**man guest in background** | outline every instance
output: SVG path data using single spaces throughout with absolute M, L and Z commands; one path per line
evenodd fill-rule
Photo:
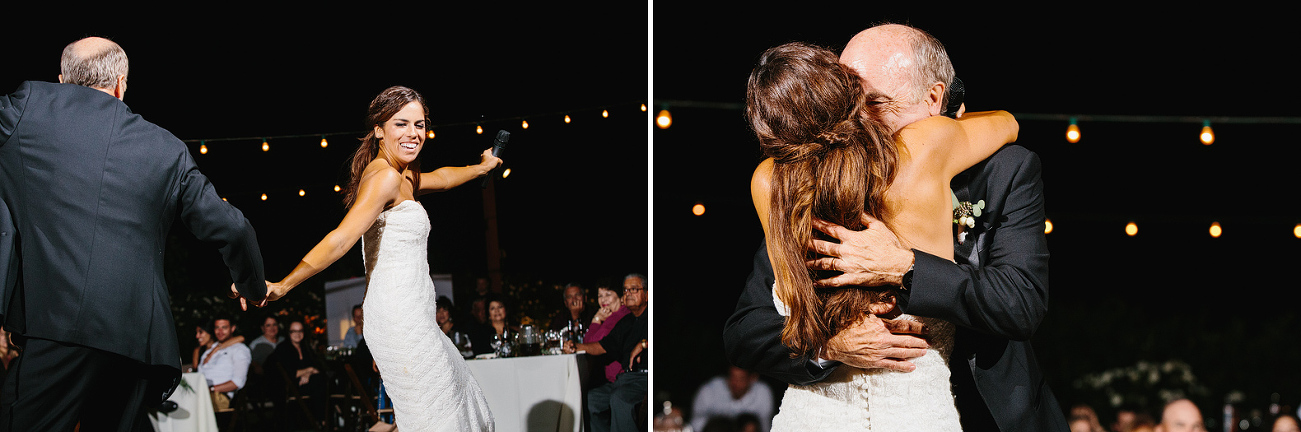
M 718 416 L 740 420 L 740 416 L 749 413 L 759 420 L 759 432 L 768 432 L 774 414 L 774 398 L 771 388 L 759 378 L 759 374 L 731 365 L 727 375 L 714 377 L 701 386 L 693 400 L 691 424 L 694 430 L 703 431 L 708 421 L 712 418 Z
M 207 361 L 202 363 L 199 370 L 207 380 L 211 391 L 219 402 L 222 399 L 214 394 L 219 393 L 226 395 L 226 403 L 233 397 L 234 393 L 245 385 L 251 361 L 251 354 L 248 347 L 240 343 L 235 343 L 224 349 L 211 354 L 209 359 L 210 353 L 215 347 L 202 354 Z M 221 316 L 213 320 L 213 333 L 219 344 L 228 341 L 236 331 L 236 326 L 229 317 Z
M 346 332 L 343 343 L 343 347 L 350 348 L 356 348 L 363 338 L 363 331 L 364 317 L 361 303 L 353 306 L 352 313 L 354 326 Z
M 185 144 L 166 130 L 132 113 L 122 100 L 127 87 L 128 60 L 120 45 L 94 36 L 71 43 L 62 53 L 59 83 L 26 81 L 12 94 L 0 96 L 0 199 L 6 203 L 16 228 L 17 284 L 3 299 L 4 325 L 24 351 L 8 372 L 0 402 L 0 431 L 72 431 L 79 422 L 82 430 L 128 430 L 151 427 L 143 408 L 157 406 L 171 394 L 181 378 L 179 343 L 164 280 L 164 244 L 176 218 L 200 241 L 218 246 L 236 289 L 247 301 L 260 302 L 266 294 L 263 265 L 254 230 L 240 211 L 223 201 L 193 161 Z
M 1155 432 L 1205 432 L 1206 428 L 1200 411 L 1194 403 L 1187 399 L 1177 399 L 1166 404 L 1163 410 L 1160 423 L 1155 428 Z
M 578 325 L 585 327 L 591 322 L 596 312 L 596 307 L 589 307 L 585 293 L 580 283 L 572 282 L 565 286 L 563 293 L 563 303 L 566 308 L 553 318 L 548 328 L 552 330 L 563 330 L 571 324 Z

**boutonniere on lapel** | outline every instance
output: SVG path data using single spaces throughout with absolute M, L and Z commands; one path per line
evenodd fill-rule
M 955 196 L 953 196 L 953 207 L 954 223 L 957 229 L 957 239 L 959 244 L 964 244 L 968 228 L 974 228 L 976 224 L 976 218 L 981 216 L 982 211 L 985 207 L 985 203 L 982 199 L 973 204 L 967 201 L 959 202 Z

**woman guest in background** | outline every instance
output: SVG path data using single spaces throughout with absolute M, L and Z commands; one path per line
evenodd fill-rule
M 396 423 L 403 432 L 440 430 L 457 431 L 493 430 L 494 425 L 486 400 L 460 354 L 436 323 L 435 290 L 428 271 L 427 248 L 430 221 L 423 205 L 414 200 L 417 194 L 448 190 L 490 172 L 502 162 L 487 149 L 482 153 L 478 164 L 460 167 L 444 167 L 421 173 L 419 156 L 428 131 L 427 107 L 422 96 L 406 87 L 388 87 L 370 103 L 366 126 L 372 128 L 351 159 L 351 178 L 344 198 L 348 210 L 340 225 L 309 251 L 293 271 L 279 282 L 268 284 L 268 301 L 276 300 L 347 253 L 360 238 L 369 281 L 363 303 L 366 322 L 365 339 L 394 404 Z
M 242 343 L 246 339 L 241 335 L 236 335 L 229 338 L 226 342 L 222 343 L 212 350 L 207 357 L 202 359 L 202 363 L 200 357 L 203 352 L 217 344 L 216 340 L 208 324 L 206 325 L 196 325 L 196 338 L 198 345 L 192 353 L 192 361 L 184 370 L 191 372 L 197 371 L 199 366 L 204 363 L 219 351 L 236 343 Z
M 322 373 L 324 366 L 306 335 L 305 326 L 301 320 L 296 319 L 290 321 L 288 328 L 289 337 L 277 345 L 268 362 L 270 376 L 281 378 L 274 381 L 287 380 L 298 388 L 298 393 L 303 396 L 310 396 L 307 401 L 317 422 L 325 420 L 325 405 L 327 396 L 326 376 Z
M 623 291 L 622 285 L 610 284 L 598 286 L 598 294 L 597 299 L 600 306 L 592 320 L 582 342 L 587 343 L 593 343 L 598 342 L 611 331 L 619 320 L 630 312 L 628 308 L 624 306 L 622 301 Z M 615 376 L 624 369 L 621 361 L 608 354 L 597 357 L 592 361 L 595 368 L 603 372 L 602 376 L 609 382 L 614 382 Z

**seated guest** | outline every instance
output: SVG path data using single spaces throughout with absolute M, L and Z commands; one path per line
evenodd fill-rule
M 255 365 L 255 369 L 262 365 L 275 349 L 277 345 L 285 339 L 283 336 L 279 336 L 279 328 L 278 319 L 272 314 L 265 317 L 261 327 L 262 335 L 250 342 L 249 346 L 251 353 L 252 360 Z
M 238 341 L 218 350 L 221 344 L 232 341 L 232 337 L 237 328 L 230 318 L 223 315 L 213 320 L 212 334 L 219 344 L 206 350 L 198 369 L 205 377 L 209 386 L 209 390 L 213 393 L 214 403 L 218 409 L 224 409 L 235 392 L 245 385 L 251 361 L 251 354 L 249 348 Z
M 624 304 L 631 311 L 598 343 L 566 344 L 565 352 L 585 351 L 590 355 L 615 354 L 621 362 L 628 358 L 628 369 L 618 375 L 614 382 L 591 389 L 588 395 L 587 405 L 592 421 L 592 428 L 594 432 L 639 430 L 635 406 L 646 401 L 648 389 L 649 327 L 647 280 L 642 274 L 631 274 L 624 278 Z
M 343 347 L 348 348 L 356 348 L 363 336 L 363 326 L 364 318 L 361 304 L 357 304 L 352 308 L 353 321 L 354 325 L 346 333 L 344 338 Z
M 598 285 L 598 295 L 597 300 L 600 307 L 593 317 L 583 339 L 585 343 L 597 343 L 614 328 L 618 321 L 630 312 L 623 304 L 622 298 L 624 291 L 622 285 L 606 284 Z M 623 370 L 623 363 L 612 354 L 588 358 L 590 362 L 597 372 L 596 377 L 604 377 L 604 381 L 597 379 L 593 382 L 597 385 L 606 382 L 613 382 L 617 374 Z
M 278 345 L 269 359 L 268 368 L 276 372 L 268 372 L 268 375 L 277 376 L 282 380 L 274 380 L 284 386 L 283 378 L 290 380 L 289 384 L 297 387 L 300 396 L 308 396 L 307 403 L 318 422 L 324 419 L 327 395 L 326 382 L 323 363 L 306 337 L 306 331 L 302 321 L 296 319 L 290 321 L 288 328 L 289 337 Z
M 198 371 L 197 366 L 211 359 L 213 355 L 232 344 L 243 343 L 245 338 L 241 335 L 236 335 L 229 338 L 226 342 L 218 343 L 211 328 L 211 323 L 196 325 L 196 340 L 198 344 L 192 353 L 192 362 L 183 367 L 184 370 L 193 372 Z
M 548 329 L 553 330 L 562 330 L 569 326 L 571 322 L 574 324 L 586 327 L 597 311 L 586 302 L 586 294 L 581 285 L 575 282 L 566 285 L 563 291 L 563 301 L 564 309 L 553 318 Z
M 697 430 L 703 430 L 707 422 L 713 417 L 739 418 L 742 414 L 752 414 L 759 419 L 759 431 L 768 432 L 774 413 L 774 398 L 771 388 L 759 378 L 758 374 L 732 365 L 727 375 L 714 377 L 702 385 L 697 392 L 692 407 L 692 426 Z
M 507 300 L 503 297 L 494 294 L 487 297 L 485 301 L 487 308 L 488 323 L 470 334 L 474 354 L 491 353 L 495 351 L 492 342 L 494 336 L 504 341 L 513 341 L 519 330 L 517 326 L 513 325 Z
M 454 331 L 458 330 L 455 321 L 455 309 L 450 299 L 445 296 L 440 296 L 436 301 L 436 321 L 443 333 L 450 337 Z

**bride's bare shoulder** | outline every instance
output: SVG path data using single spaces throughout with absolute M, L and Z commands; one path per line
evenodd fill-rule
M 764 200 L 769 199 L 771 191 L 771 184 L 775 162 L 771 157 L 764 160 L 757 166 L 752 175 L 751 184 L 751 189 L 752 199 L 757 201 L 762 198 Z

